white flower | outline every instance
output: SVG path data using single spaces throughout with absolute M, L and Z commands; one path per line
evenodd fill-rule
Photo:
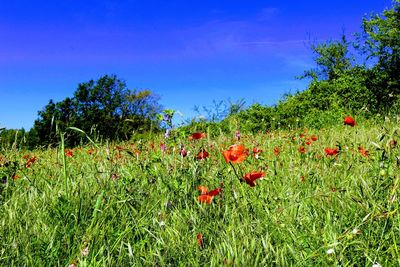
M 87 245 L 85 248 L 81 250 L 81 255 L 84 257 L 88 256 L 89 252 L 89 248 Z
M 372 266 L 373 267 L 382 267 L 379 263 L 375 262 Z
M 332 248 L 329 249 L 325 252 L 329 255 L 331 255 L 335 253 L 334 249 Z

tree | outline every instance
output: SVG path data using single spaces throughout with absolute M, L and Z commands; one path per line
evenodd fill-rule
M 99 78 L 97 81 L 91 80 L 85 83 L 80 83 L 72 98 L 68 97 L 62 101 L 55 103 L 51 100 L 42 111 L 38 112 L 39 117 L 35 122 L 33 129 L 30 132 L 30 140 L 38 142 L 38 144 L 47 146 L 58 143 L 59 138 L 56 131 L 58 129 L 65 132 L 68 127 L 74 126 L 90 134 L 94 133 L 98 136 L 108 140 L 126 139 L 130 138 L 134 131 L 145 131 L 156 125 L 155 120 L 156 113 L 160 111 L 162 107 L 157 103 L 158 98 L 149 90 L 129 90 L 124 82 L 113 75 L 106 75 Z M 81 141 L 81 137 L 72 132 L 67 132 L 66 139 L 66 143 L 71 146 L 76 145 Z
M 56 126 L 55 122 L 56 110 L 56 105 L 52 99 L 48 103 L 44 108 L 44 109 L 38 112 L 39 119 L 35 120 L 33 128 L 29 132 L 29 146 L 35 146 L 34 142 L 39 142 L 38 145 L 47 146 L 58 142 L 58 137 L 56 133 Z
M 374 93 L 377 100 L 377 104 L 381 110 L 387 110 L 393 103 L 397 99 L 400 92 L 400 5 L 400 1 L 395 1 L 391 9 L 384 10 L 382 14 L 374 14 L 369 17 L 363 19 L 362 28 L 362 33 L 358 35 L 356 46 L 366 57 L 366 60 L 375 63 L 368 73 L 369 86 Z
M 351 61 L 348 55 L 349 51 L 348 49 L 349 45 L 344 34 L 343 33 L 340 41 L 331 41 L 323 43 L 315 44 L 311 44 L 311 50 L 316 55 L 314 59 L 317 65 L 316 69 L 305 71 L 304 75 L 299 78 L 313 78 L 313 80 L 333 80 L 339 77 L 344 71 L 348 69 L 352 66 Z

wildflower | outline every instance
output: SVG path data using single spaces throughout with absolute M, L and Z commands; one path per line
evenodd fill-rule
M 165 144 L 163 143 L 161 143 L 160 146 L 161 151 L 164 152 L 165 152 L 167 148 Z
M 273 151 L 275 156 L 279 156 L 280 152 L 280 148 L 279 147 L 275 147 Z
M 135 148 L 133 148 L 133 153 L 130 151 L 125 151 L 132 156 L 136 155 L 136 157 L 140 156 L 141 152 L 139 149 Z
M 198 233 L 196 237 L 197 237 L 197 243 L 199 247 L 202 247 L 203 245 L 203 235 L 200 233 Z
M 389 145 L 391 148 L 395 148 L 397 144 L 397 141 L 393 139 L 389 141 Z
M 311 141 L 309 140 L 308 140 L 304 143 L 308 146 L 312 145 L 311 144 Z
M 36 156 L 32 156 L 34 157 L 29 158 L 26 163 L 26 165 L 25 163 L 26 168 L 30 168 L 32 164 L 36 162 L 37 161 L 37 157 Z
M 186 149 L 182 146 L 181 147 L 179 153 L 182 157 L 186 157 L 188 153 Z
M 70 149 L 66 149 L 65 152 L 65 156 L 70 157 L 74 156 L 73 155 L 73 150 Z
M 325 151 L 325 155 L 328 156 L 334 156 L 338 154 L 339 152 L 340 151 L 336 148 L 337 149 L 333 148 L 325 148 L 324 151 Z
M 88 256 L 89 252 L 89 246 L 87 245 L 86 247 L 81 250 L 81 255 L 84 257 Z
M 371 266 L 374 267 L 381 267 L 383 266 L 376 262 Z
M 194 133 L 190 136 L 189 137 L 190 140 L 196 139 L 195 140 L 201 139 L 206 137 L 206 134 L 205 133 L 197 132 L 195 133 Z
M 204 203 L 211 204 L 214 197 L 218 195 L 222 192 L 222 190 L 221 188 L 217 188 L 211 191 L 207 191 L 209 190 L 204 186 L 199 186 L 198 189 L 200 192 L 200 196 L 198 196 L 198 199 L 200 203 Z
M 354 127 L 356 124 L 355 120 L 350 116 L 348 116 L 344 118 L 344 125 L 348 125 L 352 127 Z
M 260 153 L 263 151 L 261 150 L 256 147 L 255 148 L 254 146 L 253 151 L 254 158 L 258 159 L 259 157 L 259 153 Z
M 170 137 L 171 129 L 166 129 L 166 131 L 164 135 L 165 138 L 169 138 Z
M 254 187 L 256 185 L 255 183 L 257 179 L 262 179 L 265 175 L 265 173 L 263 172 L 259 172 L 253 171 L 253 172 L 245 174 L 244 177 L 245 182 L 251 187 Z
M 12 176 L 12 179 L 15 180 L 19 179 L 21 177 L 17 174 L 15 172 Z
M 333 248 L 328 249 L 326 252 L 328 255 L 333 255 L 335 252 Z
M 87 154 L 92 155 L 94 153 L 94 149 L 93 148 L 89 148 L 91 149 L 88 149 Z
M 116 149 L 120 152 L 124 150 L 124 148 L 120 146 L 116 145 L 118 146 L 115 146 L 115 150 Z
M 365 157 L 368 157 L 369 155 L 369 151 L 364 148 L 360 146 L 359 148 L 358 146 L 358 150 L 361 155 Z
M 199 190 L 201 195 L 207 194 L 208 193 L 208 189 L 204 186 L 199 185 L 201 186 L 198 187 L 198 191 Z
M 221 188 L 217 188 L 213 190 L 212 190 L 207 193 L 206 194 L 213 197 L 220 194 L 222 191 L 222 189 Z
M 312 135 L 311 138 L 312 141 L 317 141 L 318 139 L 319 138 L 315 135 Z
M 300 146 L 298 149 L 299 152 L 303 154 L 306 153 L 305 147 L 304 146 Z
M 116 173 L 113 173 L 111 176 L 111 180 L 115 181 L 119 179 L 120 176 Z
M 199 151 L 196 157 L 197 160 L 199 160 L 207 158 L 209 155 L 209 154 L 203 147 L 203 149 Z
M 235 135 L 235 136 L 239 141 L 241 137 L 241 134 L 239 130 L 236 130 Z
M 205 194 L 198 196 L 198 199 L 200 203 L 202 203 L 211 204 L 212 202 L 213 196 L 210 196 L 206 194 Z
M 229 147 L 228 150 L 223 151 L 223 155 L 226 162 L 229 163 L 229 162 L 236 163 L 240 163 L 244 161 L 247 158 L 248 154 L 244 146 L 242 145 L 233 145 Z

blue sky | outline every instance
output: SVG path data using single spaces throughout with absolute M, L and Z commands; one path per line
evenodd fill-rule
M 160 102 L 164 107 L 181 111 L 184 119 L 197 115 L 193 110 L 194 106 L 210 105 L 213 100 L 233 100 L 244 99 L 248 105 L 256 102 L 270 105 L 276 103 L 283 93 L 306 89 L 307 81 L 295 80 L 296 76 L 313 67 L 312 55 L 309 49 L 309 40 L 319 42 L 337 38 L 344 28 L 346 35 L 359 31 L 363 16 L 373 11 L 380 13 L 386 7 L 391 7 L 391 0 L 317 1 L 207 1 L 141 1 L 69 0 L 59 1 L 3 0 L 0 6 L 0 127 L 30 129 L 38 113 L 51 99 L 58 101 L 72 95 L 79 83 L 98 78 L 105 74 L 114 74 L 126 81 L 129 88 L 134 89 L 148 88 L 161 97 Z

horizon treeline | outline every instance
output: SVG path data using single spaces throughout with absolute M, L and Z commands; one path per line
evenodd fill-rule
M 20 140 L 19 146 L 25 146 L 29 148 L 56 146 L 60 141 L 60 133 L 64 135 L 66 145 L 70 147 L 78 145 L 86 141 L 86 136 L 79 131 L 75 131 L 68 127 L 74 127 L 79 129 L 98 140 L 126 140 L 130 138 L 134 132 L 140 133 L 158 129 L 159 125 L 156 119 L 156 115 L 161 111 L 161 107 L 158 101 L 158 97 L 148 89 L 142 90 L 132 90 L 128 89 L 126 83 L 115 76 L 117 75 L 104 75 L 96 81 L 92 80 L 79 84 L 72 97 L 68 97 L 59 102 L 49 101 L 47 105 L 38 113 L 38 119 L 35 120 L 33 127 L 28 131 L 22 130 L 4 130 L 0 135 L 0 144 L 3 145 L 15 143 L 15 140 Z
M 218 132 L 231 130 L 232 126 L 243 131 L 266 131 L 280 127 L 311 127 L 320 128 L 328 125 L 344 114 L 349 114 L 370 118 L 378 115 L 398 114 L 400 109 L 400 1 L 396 0 L 390 9 L 363 18 L 360 32 L 354 34 L 355 40 L 350 43 L 344 33 L 339 40 L 311 44 L 316 68 L 304 71 L 298 78 L 311 80 L 306 90 L 292 94 L 285 94 L 275 106 L 255 104 L 245 109 L 227 113 L 226 117 L 217 122 L 203 120 L 199 123 L 193 120 L 186 129 L 199 129 L 213 125 L 219 128 Z M 136 132 L 143 133 L 159 129 L 160 125 L 156 115 L 162 110 L 157 97 L 149 90 L 140 91 L 127 89 L 126 84 L 115 75 L 104 75 L 99 79 L 80 84 L 72 97 L 56 103 L 51 100 L 39 113 L 32 130 L 1 130 L 0 135 L 0 143 L 2 147 L 16 144 L 16 140 L 20 140 L 19 145 L 30 148 L 40 146 L 44 147 L 58 144 L 60 139 L 59 131 L 65 132 L 69 127 L 75 127 L 102 140 L 128 140 Z M 79 145 L 84 139 L 83 135 L 72 131 L 67 131 L 66 140 L 68 146 Z

